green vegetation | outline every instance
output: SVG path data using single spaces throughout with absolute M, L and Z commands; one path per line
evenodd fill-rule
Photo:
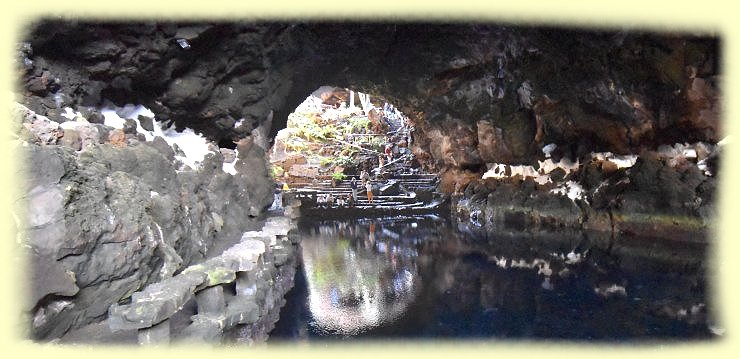
M 297 113 L 293 112 L 288 117 L 288 126 L 296 129 L 295 137 L 302 138 L 309 142 L 324 141 L 335 139 L 342 139 L 346 131 L 346 126 L 338 126 L 322 118 L 319 114 L 311 113 Z
M 307 110 L 291 113 L 288 117 L 287 126 L 290 130 L 290 135 L 283 141 L 287 151 L 302 154 L 310 164 L 318 164 L 325 170 L 333 171 L 338 167 L 349 167 L 356 163 L 355 157 L 361 152 L 360 146 L 377 152 L 382 152 L 385 141 L 384 136 L 366 136 L 372 133 L 370 119 L 366 116 L 342 110 L 330 110 L 326 111 L 318 109 L 314 111 Z M 279 176 L 283 173 L 282 168 L 276 165 L 273 169 L 273 176 Z M 338 180 L 338 175 L 334 173 L 332 177 Z
M 332 178 L 337 181 L 341 181 L 345 179 L 347 177 L 344 173 L 340 172 L 335 172 L 332 174 Z
M 285 171 L 282 167 L 277 165 L 273 165 L 272 167 L 271 165 L 271 172 L 270 172 L 273 179 L 276 179 L 282 177 Z

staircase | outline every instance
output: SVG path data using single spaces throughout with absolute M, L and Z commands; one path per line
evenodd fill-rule
M 295 183 L 290 191 L 297 198 L 302 201 L 301 210 L 302 214 L 309 216 L 352 215 L 405 214 L 428 212 L 437 210 L 443 202 L 442 196 L 435 192 L 438 180 L 435 174 L 420 173 L 422 174 L 395 174 L 384 180 L 373 180 L 373 204 L 368 201 L 365 189 L 355 175 L 357 186 L 357 201 L 352 204 L 339 205 L 336 201 L 328 202 L 321 200 L 328 197 L 338 198 L 342 197 L 346 198 L 351 197 L 352 191 L 350 185 L 351 177 L 340 182 L 333 186 L 331 180 L 319 180 L 313 183 Z
M 370 170 L 373 187 L 373 203 L 369 203 L 365 188 L 357 176 L 352 176 L 336 183 L 329 178 L 319 177 L 300 183 L 291 181 L 289 195 L 301 200 L 301 213 L 306 216 L 362 216 L 382 214 L 412 214 L 437 210 L 444 203 L 444 196 L 436 192 L 439 176 L 429 173 L 420 173 L 420 168 L 410 168 L 414 156 L 409 150 L 395 153 L 393 160 L 380 167 L 376 167 Z M 399 112 L 394 111 L 385 114 L 384 120 L 388 125 L 388 131 L 384 134 L 374 133 L 354 134 L 350 136 L 382 136 L 392 143 L 397 144 L 410 136 L 411 129 L 405 125 L 405 117 Z M 347 199 L 352 197 L 350 182 L 353 177 L 357 180 L 356 200 L 348 203 L 337 202 L 338 198 Z M 358 147 L 365 151 L 371 152 L 373 156 L 384 156 L 384 154 L 363 147 L 354 143 L 334 140 L 343 144 Z

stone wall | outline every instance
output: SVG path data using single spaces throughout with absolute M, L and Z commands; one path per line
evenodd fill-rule
M 293 226 L 290 217 L 281 215 L 269 217 L 260 231 L 248 231 L 243 234 L 239 242 L 215 256 L 203 262 L 189 266 L 177 275 L 152 284 L 133 294 L 129 303 L 110 305 L 108 321 L 109 327 L 114 333 L 129 330 L 136 330 L 139 344 L 200 343 L 218 344 L 224 342 L 236 342 L 251 345 L 266 341 L 269 333 L 279 318 L 279 310 L 285 303 L 284 295 L 292 288 L 296 267 L 296 249 L 299 238 L 288 235 Z M 194 300 L 198 307 L 184 328 L 173 328 L 171 317 L 177 314 L 189 302 Z M 294 210 L 300 203 L 294 200 Z

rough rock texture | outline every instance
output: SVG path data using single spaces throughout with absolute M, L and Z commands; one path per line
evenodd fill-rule
M 453 211 L 461 221 L 493 231 L 499 225 L 527 231 L 538 231 L 542 229 L 574 228 L 605 233 L 612 238 L 636 236 L 674 241 L 707 243 L 711 237 L 711 232 L 716 220 L 715 194 L 717 180 L 712 171 L 701 171 L 706 160 L 699 160 L 699 165 L 681 155 L 671 157 L 673 151 L 666 150 L 662 152 L 645 151 L 636 158 L 634 166 L 619 169 L 613 162 L 593 159 L 579 166 L 577 170 L 566 174 L 562 169 L 550 172 L 550 182 L 538 183 L 531 177 L 514 176 L 471 181 L 464 190 L 453 196 Z M 706 146 L 699 142 L 695 147 L 700 148 Z M 712 153 L 717 153 L 721 147 L 717 146 Z
M 272 181 L 267 177 L 263 152 L 255 146 L 242 148 L 246 160 L 241 165 L 251 168 L 232 175 L 222 172 L 220 154 L 207 155 L 199 171 L 179 170 L 171 148 L 156 141 L 142 143 L 129 135 L 120 146 L 95 143 L 80 149 L 46 134 L 62 130 L 63 126 L 18 106 L 16 112 L 17 128 L 23 129 L 16 144 L 22 148 L 27 166 L 18 174 L 24 179 L 23 197 L 16 202 L 25 207 L 25 219 L 19 229 L 19 238 L 30 251 L 31 294 L 24 306 L 32 318 L 30 334 L 35 340 L 59 337 L 70 328 L 76 328 L 104 317 L 110 304 L 120 301 L 145 285 L 168 278 L 192 262 L 201 259 L 216 242 L 236 236 L 256 223 L 249 218 L 260 214 L 272 201 Z M 95 129 L 95 124 L 77 122 L 78 128 Z
M 277 319 L 280 307 L 285 304 L 284 295 L 292 287 L 295 270 L 295 248 L 298 238 L 289 238 L 288 233 L 293 226 L 289 217 L 270 217 L 261 231 L 248 231 L 243 234 L 241 241 L 219 255 L 185 269 L 179 274 L 148 286 L 141 291 L 133 293 L 130 303 L 122 305 L 112 304 L 109 311 L 109 327 L 114 332 L 138 329 L 147 332 L 168 320 L 194 298 L 197 303 L 197 314 L 190 317 L 193 322 L 181 331 L 170 327 L 170 332 L 176 332 L 177 341 L 188 343 L 204 341 L 209 342 L 221 342 L 222 332 L 231 333 L 226 337 L 233 337 L 234 333 L 248 327 L 250 331 L 235 336 L 251 343 L 265 341 L 271 327 Z M 230 283 L 234 288 L 234 293 L 224 293 L 230 291 Z
M 136 24 L 42 21 L 32 27 L 27 41 L 19 49 L 19 63 L 24 64 L 22 84 L 27 96 L 24 101 L 35 111 L 51 116 L 65 106 L 99 106 L 103 98 L 122 103 L 141 103 L 152 109 L 160 120 L 173 119 L 178 126 L 189 126 L 217 140 L 238 140 L 257 128 L 272 134 L 285 125 L 286 117 L 317 85 L 345 86 L 392 100 L 417 123 L 418 152 L 429 153 L 426 164 L 436 169 L 453 168 L 476 171 L 489 162 L 529 163 L 546 143 L 568 144 L 572 159 L 593 150 L 627 153 L 679 141 L 718 141 L 721 137 L 719 118 L 719 40 L 715 37 L 690 34 L 660 34 L 624 31 L 604 32 L 575 29 L 514 27 L 488 24 L 284 23 L 140 23 Z
M 20 140 L 28 143 L 25 198 L 19 200 L 32 205 L 23 234 L 38 258 L 54 259 L 59 266 L 38 267 L 64 280 L 37 303 L 28 303 L 34 314 L 33 337 L 48 338 L 102 316 L 109 304 L 203 255 L 223 221 L 222 232 L 268 205 L 273 184 L 267 180 L 263 149 L 268 138 L 285 125 L 289 113 L 320 85 L 346 87 L 390 100 L 413 119 L 416 128 L 412 150 L 426 167 L 444 174 L 443 190 L 460 193 L 492 163 L 535 163 L 544 144 L 557 143 L 562 155 L 575 160 L 594 150 L 626 154 L 678 142 L 717 142 L 722 136 L 719 120 L 719 38 L 704 35 L 581 31 L 576 29 L 530 28 L 485 24 L 351 23 L 180 23 L 166 22 L 108 23 L 43 19 L 29 27 L 28 36 L 18 47 L 19 103 L 58 123 L 72 122 L 61 116 L 65 107 L 82 112 L 91 124 L 82 131 L 27 119 L 26 125 L 16 124 Z M 108 100 L 120 105 L 128 103 L 141 104 L 152 110 L 159 121 L 173 121 L 178 128 L 191 127 L 223 147 L 238 148 L 237 171 L 250 174 L 236 177 L 221 172 L 222 154 L 209 155 L 200 172 L 177 172 L 172 151 L 160 141 L 144 142 L 134 134 L 101 126 L 98 110 Z M 647 195 L 663 213 L 702 213 L 706 199 L 711 203 L 714 183 L 698 181 L 691 171 L 672 171 L 648 162 L 629 175 L 634 182 L 655 175 L 665 187 L 631 185 L 619 192 L 624 213 L 646 204 L 639 199 Z M 583 221 L 583 209 L 535 194 L 520 201 L 558 211 L 566 222 Z M 680 192 L 665 191 L 679 181 Z M 527 180 L 516 185 L 534 187 Z

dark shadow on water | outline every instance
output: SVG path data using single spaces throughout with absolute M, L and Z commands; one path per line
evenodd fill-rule
M 462 230 L 445 219 L 433 216 L 416 217 L 306 221 L 299 224 L 303 259 L 296 275 L 295 287 L 288 293 L 280 320 L 271 334 L 270 342 L 396 339 L 533 339 L 616 342 L 664 342 L 712 339 L 702 267 L 678 260 L 674 263 L 665 260 L 660 267 L 640 270 L 645 259 L 631 257 L 640 250 L 617 251 L 606 245 L 584 239 L 582 234 L 573 232 L 549 233 L 544 241 L 541 234 L 521 233 L 479 234 Z

